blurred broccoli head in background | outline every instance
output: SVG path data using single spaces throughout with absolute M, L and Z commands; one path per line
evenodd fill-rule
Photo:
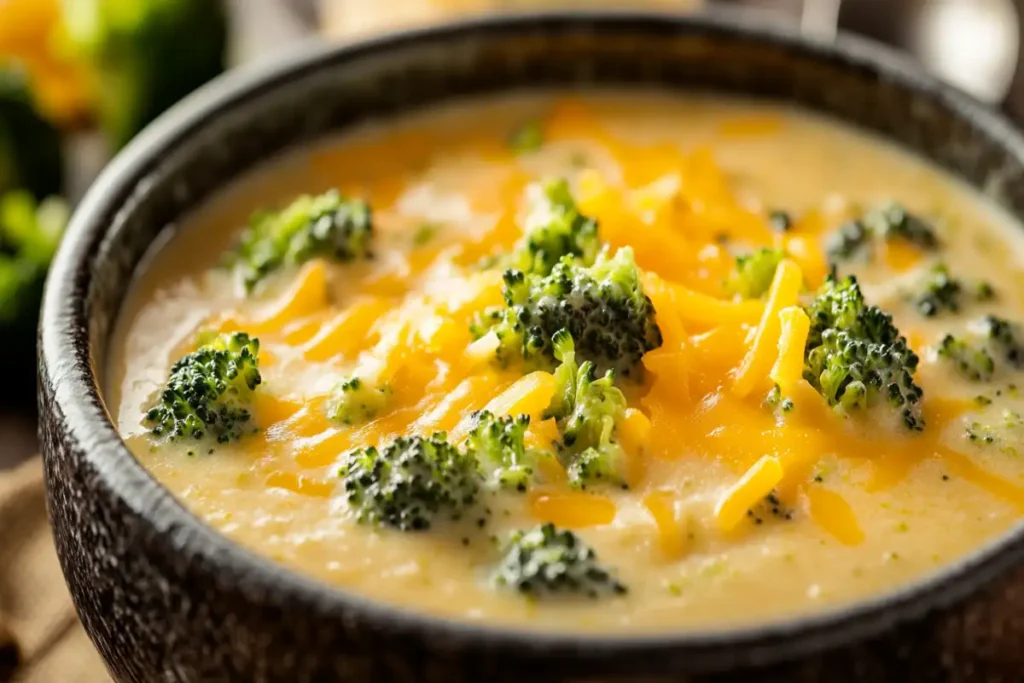
M 42 285 L 50 262 L 57 248 L 68 214 L 67 207 L 62 200 L 52 197 L 39 203 L 26 191 L 7 192 L 0 197 L 0 329 L 19 327 L 26 323 L 32 329 L 40 302 Z
M 143 127 L 176 102 L 224 70 L 227 38 L 226 11 L 222 0 L 62 0 L 64 36 L 75 55 L 91 65 L 98 97 L 98 112 L 101 124 L 115 147 L 121 147 Z
M 34 382 L 34 342 L 44 280 L 67 219 L 66 204 L 54 195 L 61 191 L 63 169 L 59 133 L 38 114 L 22 71 L 13 63 L 0 65 L 0 333 L 3 337 L 5 353 L 0 358 L 0 371 L 15 390 L 9 393 L 11 398 L 31 396 L 30 392 L 22 392 Z
M 0 194 L 19 188 L 27 190 L 38 199 L 57 193 L 61 190 L 62 166 L 59 134 L 53 126 L 42 118 L 36 111 L 24 72 L 15 63 L 5 64 L 0 58 Z
M 0 195 L 0 332 L 3 336 L 5 352 L 0 365 L 5 377 L 19 387 L 30 386 L 34 376 L 34 350 L 35 334 L 44 283 L 50 262 L 59 243 L 68 215 L 66 204 L 58 197 L 51 197 L 39 202 L 26 190 L 16 190 Z

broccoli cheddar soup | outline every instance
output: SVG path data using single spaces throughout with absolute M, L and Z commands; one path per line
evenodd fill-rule
M 366 128 L 273 161 L 198 210 L 146 261 L 126 306 L 112 351 L 107 398 L 119 429 L 135 456 L 192 511 L 231 539 L 289 567 L 357 594 L 434 615 L 547 630 L 643 632 L 727 627 L 821 610 L 896 588 L 942 567 L 1017 524 L 1024 507 L 1024 398 L 1024 310 L 1020 227 L 936 170 L 858 132 L 787 108 L 729 100 L 597 93 L 523 96 L 461 104 Z

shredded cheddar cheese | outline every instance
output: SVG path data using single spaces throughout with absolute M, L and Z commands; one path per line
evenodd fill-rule
M 779 311 L 779 318 L 781 331 L 778 343 L 778 357 L 769 375 L 772 381 L 779 385 L 783 395 L 787 396 L 792 387 L 802 378 L 805 348 L 810 325 L 810 321 L 806 313 L 800 307 L 792 306 Z
M 662 491 L 655 491 L 646 495 L 643 499 L 643 504 L 653 519 L 658 531 L 658 539 L 660 552 L 665 560 L 677 560 L 685 554 L 687 547 L 687 535 L 688 531 L 685 524 L 677 516 L 673 498 L 671 493 Z
M 785 308 L 795 305 L 802 283 L 802 271 L 793 261 L 787 259 L 782 261 L 777 268 L 768 295 L 767 301 L 752 344 L 735 373 L 732 389 L 736 395 L 742 397 L 751 393 L 758 384 L 764 382 L 770 370 L 774 349 L 777 345 L 780 333 L 779 313 Z
M 716 522 L 720 530 L 727 533 L 735 529 L 744 518 L 749 510 L 759 501 L 765 498 L 782 479 L 783 470 L 778 458 L 764 456 L 755 463 L 719 500 L 714 512 Z
M 328 303 L 328 293 L 326 268 L 323 261 L 315 260 L 304 266 L 298 275 L 292 288 L 271 305 L 268 312 L 259 319 L 248 326 L 254 335 L 277 331 L 289 322 L 306 315 L 313 314 L 325 308 Z

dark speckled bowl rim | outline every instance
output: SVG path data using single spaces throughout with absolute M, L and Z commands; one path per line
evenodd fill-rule
M 543 26 L 627 26 L 632 31 L 670 32 L 698 30 L 777 45 L 820 59 L 866 69 L 892 83 L 925 94 L 960 117 L 971 121 L 1019 159 L 1024 159 L 1024 136 L 1003 116 L 928 75 L 897 53 L 871 41 L 844 35 L 828 45 L 801 36 L 795 28 L 717 9 L 687 16 L 634 11 L 551 12 L 481 17 L 384 35 L 352 43 L 307 45 L 284 56 L 232 72 L 191 95 L 137 137 L 104 171 L 77 207 L 47 283 L 40 333 L 41 380 L 54 387 L 55 408 L 65 416 L 68 427 L 62 438 L 100 446 L 83 454 L 105 485 L 158 531 L 171 534 L 177 544 L 222 566 L 252 589 L 251 595 L 282 594 L 320 614 L 339 611 L 391 631 L 411 634 L 426 631 L 445 640 L 483 646 L 500 645 L 521 648 L 524 656 L 569 655 L 610 649 L 625 656 L 656 656 L 667 649 L 692 655 L 694 665 L 763 664 L 792 659 L 875 635 L 961 601 L 1024 560 L 1024 526 L 1020 526 L 934 573 L 898 589 L 841 607 L 764 623 L 709 630 L 622 635 L 538 631 L 437 617 L 374 601 L 316 581 L 239 546 L 192 514 L 146 471 L 120 439 L 101 400 L 90 349 L 86 305 L 92 260 L 109 246 L 107 229 L 138 182 L 149 174 L 166 151 L 182 143 L 218 109 L 254 99 L 292 78 L 366 53 L 379 53 L 422 40 Z M 54 369 L 69 367 L 58 360 L 74 359 L 69 372 L 54 376 Z

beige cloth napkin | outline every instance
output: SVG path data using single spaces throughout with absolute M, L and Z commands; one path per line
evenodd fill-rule
M 27 683 L 109 683 L 110 679 L 98 655 L 78 621 L 57 560 L 45 511 L 41 459 L 37 456 L 13 470 L 0 472 L 0 682 L 12 680 Z

